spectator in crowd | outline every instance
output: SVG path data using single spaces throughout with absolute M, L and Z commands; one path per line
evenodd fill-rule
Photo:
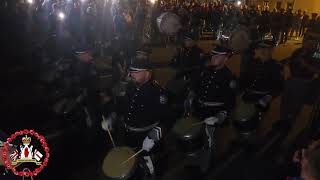
M 295 14 L 293 18 L 292 28 L 291 29 L 290 36 L 292 39 L 293 35 L 294 33 L 295 35 L 295 39 L 298 40 L 299 33 L 299 29 L 301 25 L 301 19 L 302 17 L 301 10 L 298 10 Z
M 281 16 L 282 16 L 281 12 L 279 12 L 275 9 L 274 9 L 271 14 L 271 31 L 273 38 L 274 42 L 279 42 L 280 35 L 281 29 Z
M 282 13 L 281 24 L 281 38 L 280 43 L 286 43 L 288 39 L 290 30 L 292 26 L 293 20 L 293 18 L 292 9 L 288 9 L 286 13 Z M 284 12 L 284 10 L 281 11 Z
M 308 25 L 309 21 L 309 17 L 307 13 L 305 12 L 307 11 L 304 11 L 302 16 L 301 23 L 299 31 L 299 37 L 303 37 L 305 33 L 305 31 Z
M 316 13 L 312 13 L 312 15 L 308 25 L 308 28 L 313 27 L 316 23 L 318 14 Z
M 291 169 L 299 171 L 300 172 L 290 172 L 295 175 L 290 175 L 292 176 L 299 176 L 297 177 L 287 177 L 287 179 L 300 179 L 300 178 L 304 180 L 319 180 L 320 178 L 320 151 L 319 146 L 318 148 L 309 150 L 305 150 L 305 149 L 294 152 L 293 161 L 295 168 L 291 168 Z

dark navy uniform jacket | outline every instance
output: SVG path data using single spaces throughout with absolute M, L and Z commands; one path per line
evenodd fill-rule
M 245 91 L 243 98 L 246 101 L 256 101 L 265 96 L 266 95 L 270 95 L 274 97 L 278 96 L 282 90 L 284 81 L 283 72 L 283 67 L 274 60 L 270 60 L 263 62 L 255 58 L 249 65 L 248 72 L 244 73 L 240 78 L 240 88 Z
M 235 77 L 232 73 L 226 66 L 221 69 L 217 70 L 207 67 L 202 70 L 198 76 L 192 78 L 192 85 L 191 89 L 195 92 L 196 96 L 195 105 L 196 103 L 196 114 L 202 118 L 206 118 L 211 116 L 215 116 L 217 112 L 218 113 L 222 111 L 227 112 L 231 111 L 235 105 L 236 97 L 236 89 L 237 85 Z

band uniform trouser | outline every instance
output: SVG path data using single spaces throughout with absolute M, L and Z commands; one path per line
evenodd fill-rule
M 302 111 L 307 94 L 309 90 L 309 83 L 310 81 L 300 78 L 294 78 L 287 80 L 285 83 L 284 92 L 281 100 L 280 109 L 280 116 L 281 120 L 293 120 L 293 122 L 301 111 Z

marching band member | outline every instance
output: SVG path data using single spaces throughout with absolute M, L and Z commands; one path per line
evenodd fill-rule
M 225 63 L 229 57 L 231 53 L 229 49 L 219 46 L 218 46 L 211 51 L 211 58 L 208 64 L 208 66 L 201 70 L 201 73 L 196 76 L 192 77 L 192 81 L 191 90 L 187 102 L 184 104 L 189 104 L 185 106 L 189 106 L 194 104 L 195 110 L 195 115 L 203 119 L 206 125 L 205 131 L 208 138 L 208 148 L 205 154 L 202 166 L 202 170 L 205 171 L 209 168 L 211 160 L 213 147 L 214 143 L 214 133 L 216 126 L 223 123 L 226 119 L 233 108 L 235 104 L 236 94 L 236 81 L 234 76 L 230 70 L 225 66 Z
M 154 166 L 154 153 L 159 150 L 162 138 L 164 134 L 164 130 L 170 122 L 170 115 L 171 113 L 167 104 L 167 98 L 166 94 L 159 84 L 154 80 L 152 78 L 152 73 L 150 63 L 150 61 L 141 59 L 139 61 L 137 58 L 129 68 L 129 72 L 131 77 L 134 82 L 135 86 L 127 91 L 126 100 L 116 107 L 116 111 L 110 114 L 110 115 L 107 119 L 102 121 L 101 125 L 104 130 L 111 129 L 113 128 L 116 119 L 123 120 L 124 130 L 125 128 L 124 137 L 125 144 L 133 148 L 142 148 L 145 152 L 143 156 L 150 175 L 153 176 L 158 175 Z
M 243 74 L 240 78 L 240 87 L 244 90 L 244 94 L 241 98 L 246 102 L 253 103 L 257 104 L 259 108 L 266 109 L 270 104 L 272 99 L 280 94 L 281 90 L 282 90 L 284 78 L 283 73 L 283 67 L 272 58 L 272 53 L 274 45 L 273 41 L 265 40 L 258 43 L 257 47 L 255 50 L 256 58 L 252 60 L 249 64 L 247 72 Z

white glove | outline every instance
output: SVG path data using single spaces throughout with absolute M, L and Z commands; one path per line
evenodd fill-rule
M 219 119 L 216 117 L 208 117 L 210 118 L 206 118 L 204 121 L 206 125 L 208 125 L 212 126 L 219 122 Z
M 154 140 L 151 139 L 147 136 L 144 140 L 143 142 L 142 149 L 148 152 L 153 148 L 155 144 Z
M 272 96 L 271 95 L 267 95 L 265 96 L 259 100 L 258 104 L 262 107 L 265 108 L 268 106 L 272 99 Z
M 110 113 L 112 114 L 107 117 L 109 118 L 103 118 L 102 123 L 101 121 L 101 126 L 103 130 L 107 131 L 108 130 L 112 130 L 112 126 L 113 120 L 115 117 L 116 116 L 115 113 Z

